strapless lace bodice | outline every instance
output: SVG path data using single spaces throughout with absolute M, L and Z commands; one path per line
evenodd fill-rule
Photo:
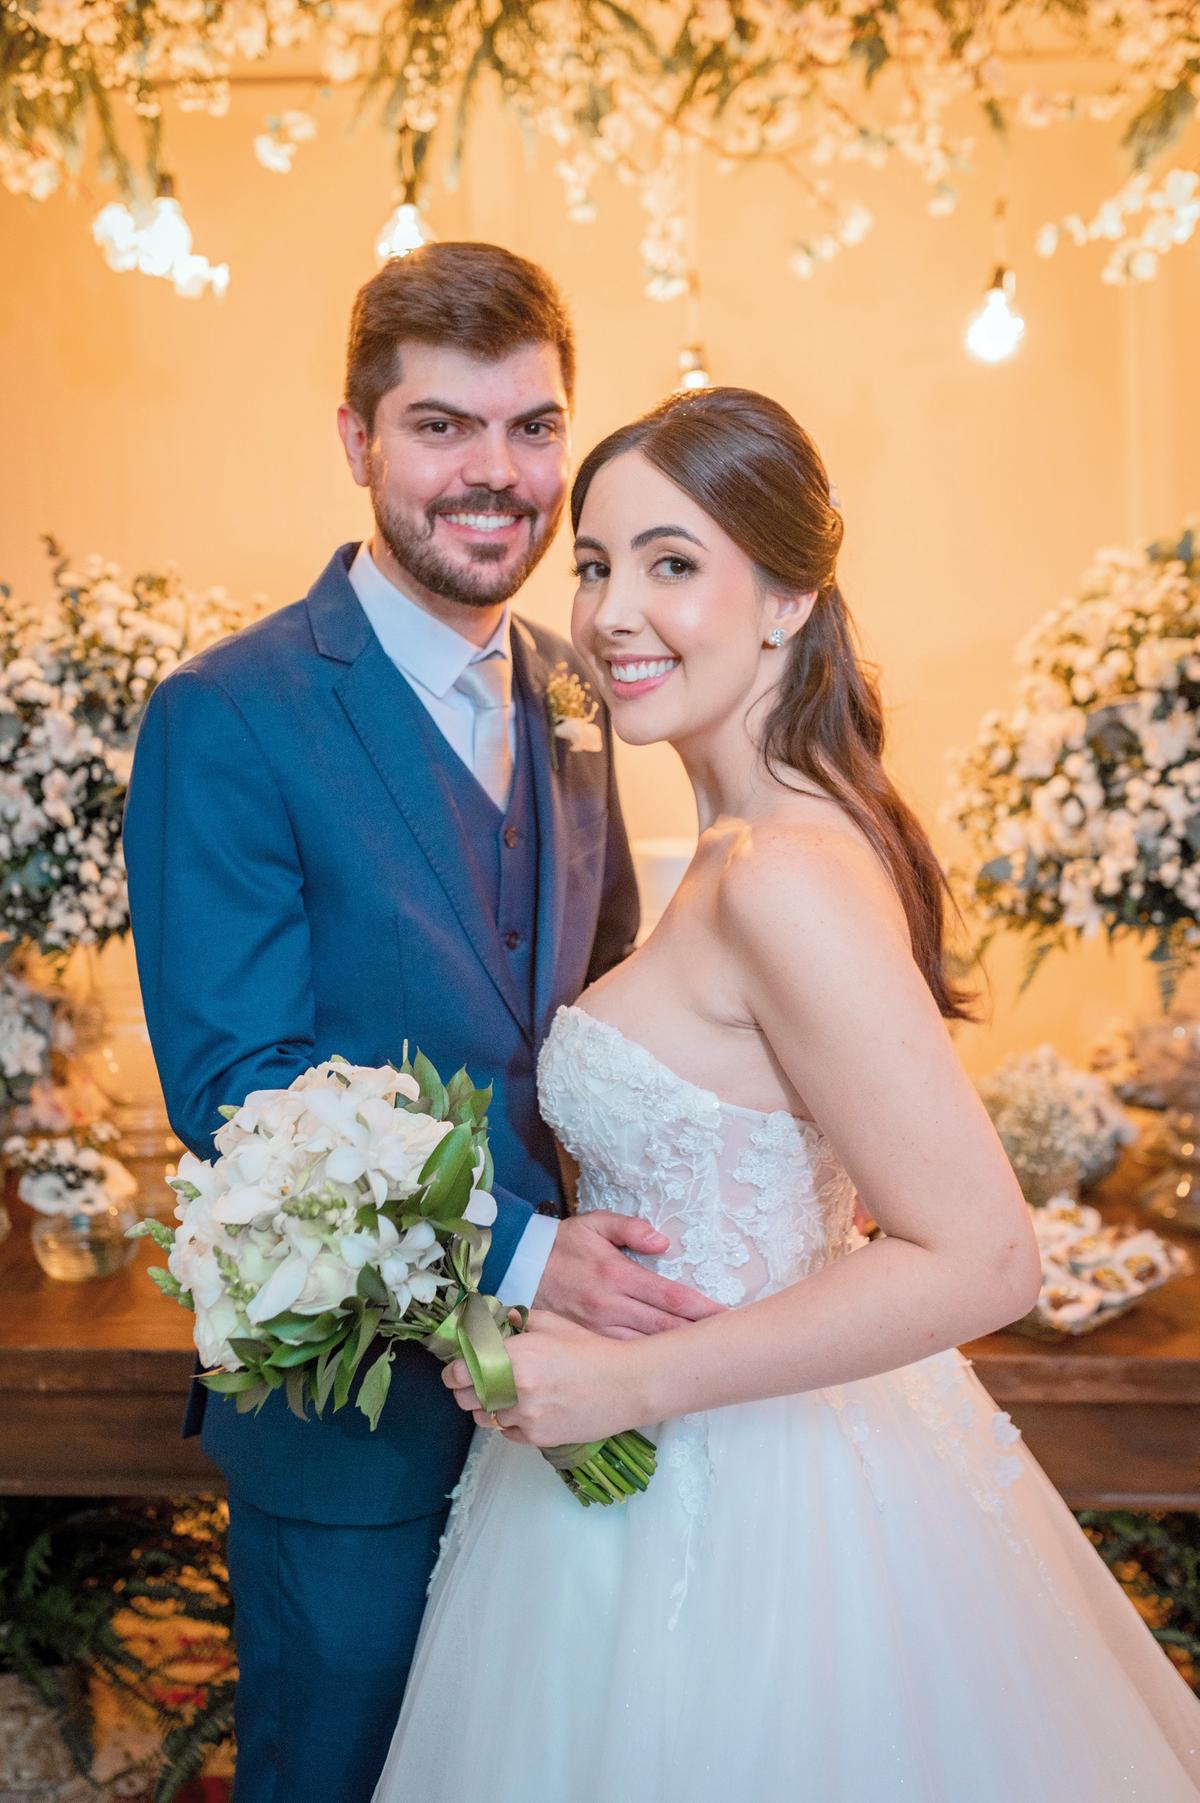
M 729 1307 L 798 1282 L 851 1248 L 854 1192 L 825 1135 L 815 1124 L 784 1112 L 763 1113 L 729 1104 L 680 1077 L 617 1028 L 577 1007 L 563 1007 L 557 1014 L 538 1063 L 541 1113 L 580 1167 L 579 1209 L 603 1208 L 644 1218 L 671 1240 L 670 1250 L 652 1263 L 664 1275 L 690 1285 Z

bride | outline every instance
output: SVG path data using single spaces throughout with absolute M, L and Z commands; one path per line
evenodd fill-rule
M 925 836 L 883 772 L 881 703 L 855 654 L 835 571 L 843 529 L 817 449 L 782 407 L 747 390 L 717 389 L 672 399 L 590 452 L 572 493 L 578 580 L 572 632 L 626 741 L 672 743 L 694 786 L 702 835 L 684 884 L 646 945 L 557 1016 L 539 1063 L 543 1113 L 580 1166 L 579 1205 L 643 1215 L 672 1241 L 658 1267 L 727 1306 L 721 1314 L 662 1335 L 613 1340 L 536 1310 L 511 1350 L 521 1401 L 494 1422 L 481 1412 L 462 1363 L 444 1375 L 481 1427 L 447 1529 L 408 1692 L 375 1803 L 727 1803 L 1117 1803 L 1179 1803 L 1200 1796 L 1200 1705 L 1163 1655 L 1034 1460 L 953 1347 L 1023 1315 L 1038 1294 L 1040 1265 L 1020 1192 L 942 1023 L 965 1012 L 943 969 L 941 875 Z M 583 1510 L 532 1447 L 588 1440 L 644 1423 L 658 1446 L 658 1472 L 647 1493 L 618 1508 Z M 856 1190 L 885 1234 L 863 1246 L 851 1227 Z

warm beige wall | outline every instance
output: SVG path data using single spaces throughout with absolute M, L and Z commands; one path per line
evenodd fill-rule
M 866 243 L 806 285 L 785 270 L 787 242 L 804 227 L 796 189 L 778 171 L 703 177 L 701 214 L 706 336 L 716 377 L 772 391 L 815 433 L 840 489 L 848 526 L 843 578 L 893 710 L 894 767 L 931 822 L 945 791 L 944 756 L 1007 691 L 1012 646 L 1102 543 L 1171 528 L 1200 497 L 1200 243 L 1178 252 L 1149 291 L 1127 294 L 1099 284 L 1099 254 L 1067 252 L 1044 264 L 1029 249 L 1036 226 L 1113 186 L 1119 170 L 1111 138 L 1095 129 L 1083 136 L 1021 135 L 1008 152 L 986 143 L 957 221 L 930 220 L 906 170 L 860 178 L 878 225 Z M 289 601 L 306 588 L 335 544 L 364 530 L 364 501 L 345 473 L 334 429 L 345 321 L 354 288 L 373 270 L 373 236 L 389 209 L 389 146 L 369 123 L 348 133 L 343 103 L 319 107 L 320 135 L 285 178 L 259 168 L 249 146 L 265 112 L 305 96 L 238 90 L 227 120 L 171 119 L 172 158 L 199 250 L 233 264 L 226 302 L 180 302 L 164 284 L 109 272 L 87 234 L 102 193 L 35 206 L 0 194 L 0 390 L 4 405 L 0 576 L 28 590 L 44 582 L 38 534 L 51 529 L 77 554 L 99 548 L 129 567 L 176 559 L 190 579 Z M 547 263 L 561 279 L 576 309 L 582 364 L 576 438 L 580 449 L 672 385 L 683 307 L 653 305 L 640 293 L 637 207 L 626 190 L 604 192 L 599 223 L 567 223 L 554 174 L 529 164 L 509 123 L 498 118 L 479 141 L 457 194 L 434 193 L 430 210 L 438 233 L 494 238 Z M 1073 1053 L 1108 1014 L 1149 993 L 1138 960 L 1092 951 L 1048 967 L 1020 1006 L 1014 1004 L 1016 956 L 995 958 L 995 1020 L 962 1040 L 973 1067 L 1048 1035 Z M 1001 184 L 1010 195 L 1010 244 L 1019 268 L 1028 344 L 1014 364 L 988 371 L 964 356 L 960 331 L 991 263 L 990 206 Z M 633 832 L 688 830 L 689 797 L 669 751 L 655 747 L 622 760 Z M 536 617 L 564 625 L 570 588 L 562 544 L 532 580 L 524 604 Z

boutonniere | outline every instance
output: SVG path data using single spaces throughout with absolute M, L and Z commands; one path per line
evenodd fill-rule
M 603 747 L 602 731 L 596 719 L 599 704 L 593 699 L 590 687 L 563 662 L 557 665 L 549 677 L 546 698 L 551 735 L 552 762 L 556 770 L 559 765 L 559 741 L 574 751 L 600 751 Z

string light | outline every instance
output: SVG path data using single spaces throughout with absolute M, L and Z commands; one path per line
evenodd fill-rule
M 404 198 L 386 222 L 377 241 L 376 250 L 381 261 L 406 256 L 423 245 L 434 241 L 434 235 L 428 227 L 415 200 Z
M 134 271 L 174 282 L 176 293 L 185 298 L 197 298 L 210 291 L 220 299 L 228 288 L 228 264 L 212 265 L 207 258 L 192 252 L 192 233 L 184 217 L 169 176 L 161 176 L 154 201 L 131 209 L 119 201 L 106 206 L 93 222 L 92 233 L 110 268 L 118 272 Z
M 1025 334 L 1025 321 L 1015 308 L 1016 276 L 1005 260 L 1004 233 L 1005 202 L 999 199 L 995 205 L 994 224 L 997 258 L 990 283 L 981 305 L 970 318 L 965 329 L 964 340 L 967 351 L 978 360 L 990 364 L 996 364 L 1013 356 L 1019 348 Z
M 675 392 L 683 393 L 712 387 L 712 379 L 706 367 L 706 360 L 703 347 L 698 344 L 686 345 L 681 351 L 679 360 L 680 376 Z
M 679 354 L 676 393 L 688 393 L 702 390 L 713 386 L 703 342 L 701 290 L 699 272 L 699 179 L 700 175 L 699 148 L 695 143 L 688 145 L 685 230 L 688 265 L 686 297 L 686 341 Z

